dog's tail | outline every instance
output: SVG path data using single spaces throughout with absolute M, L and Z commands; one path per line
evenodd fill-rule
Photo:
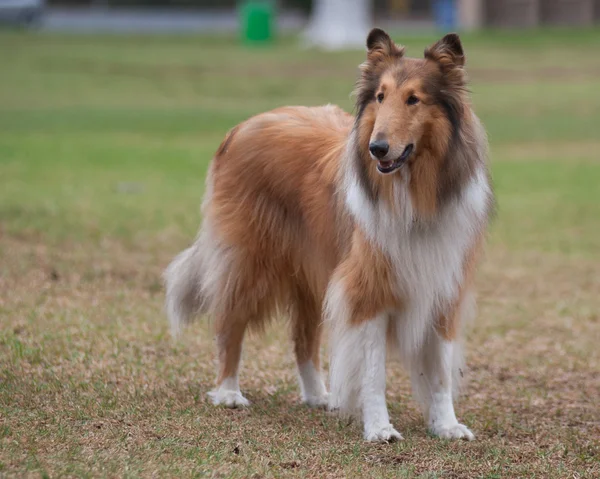
M 184 325 L 191 322 L 195 316 L 206 313 L 207 307 L 203 292 L 204 272 L 204 258 L 201 241 L 198 239 L 194 244 L 177 255 L 167 268 L 164 274 L 164 278 L 166 290 L 166 301 L 165 305 L 173 336 L 178 337 Z

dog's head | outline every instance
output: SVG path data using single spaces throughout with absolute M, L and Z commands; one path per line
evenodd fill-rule
M 464 69 L 465 57 L 459 37 L 452 32 L 425 50 L 423 59 L 405 57 L 404 48 L 394 43 L 387 33 L 377 28 L 371 31 L 367 39 L 367 61 L 361 65 L 361 75 L 356 87 L 357 107 L 357 118 L 359 129 L 359 146 L 364 156 L 370 156 L 380 174 L 392 174 L 406 164 L 418 162 L 424 151 L 432 152 L 429 158 L 440 159 L 447 149 L 451 138 L 459 129 L 465 100 L 466 76 Z

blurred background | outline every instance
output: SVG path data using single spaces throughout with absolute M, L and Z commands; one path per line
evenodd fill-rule
M 288 0 L 280 2 L 220 0 L 0 0 L 0 475 L 86 476 L 334 477 L 599 477 L 600 319 L 600 0 Z M 469 369 L 465 396 L 457 413 L 479 436 L 475 444 L 446 446 L 425 436 L 421 417 L 401 368 L 391 366 L 388 394 L 393 422 L 408 440 L 382 449 L 362 444 L 358 427 L 339 423 L 333 416 L 299 407 L 294 363 L 285 322 L 275 322 L 264 337 L 252 337 L 245 347 L 241 387 L 254 406 L 248 411 L 217 411 L 204 400 L 215 376 L 210 322 L 198 321 L 180 342 L 171 342 L 163 312 L 162 271 L 174 255 L 192 241 L 201 219 L 199 209 L 207 166 L 228 129 L 252 115 L 281 105 L 334 103 L 353 111 L 351 92 L 365 53 L 366 32 L 373 26 L 384 27 L 414 57 L 449 30 L 461 32 L 474 107 L 488 130 L 498 210 L 478 278 L 479 317 L 467 335 Z
M 0 5 L 0 18 L 24 25 L 41 25 L 46 29 L 67 30 L 97 30 L 124 31 L 228 29 L 232 30 L 236 28 L 237 9 L 277 10 L 277 24 L 284 29 L 296 28 L 305 23 L 307 16 L 337 19 L 348 26 L 348 19 L 360 16 L 363 22 L 374 19 L 386 22 L 409 20 L 415 25 L 427 26 L 433 23 L 446 28 L 476 29 L 488 27 L 517 27 L 521 28 L 541 26 L 589 26 L 600 21 L 600 0 L 340 0 L 109 0 L 1 0 Z

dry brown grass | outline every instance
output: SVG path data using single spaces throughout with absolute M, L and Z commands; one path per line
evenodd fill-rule
M 150 477 L 247 477 L 600 478 L 600 319 L 600 165 L 597 160 L 600 93 L 598 81 L 600 34 L 592 30 L 579 32 L 498 33 L 464 37 L 476 107 L 490 133 L 494 177 L 499 205 L 487 255 L 479 273 L 479 314 L 467 337 L 468 366 L 464 391 L 456 412 L 477 434 L 476 442 L 446 442 L 428 436 L 400 364 L 389 364 L 388 397 L 393 422 L 406 439 L 394 445 L 364 444 L 359 425 L 342 422 L 333 414 L 300 406 L 291 345 L 285 322 L 274 324 L 263 337 L 252 337 L 246 342 L 241 382 L 252 408 L 232 411 L 213 407 L 205 399 L 215 377 L 214 347 L 209 323 L 197 322 L 178 343 L 168 337 L 160 278 L 164 265 L 194 237 L 205 166 L 228 129 L 251 114 L 277 105 L 334 102 L 350 109 L 349 93 L 361 52 L 335 55 L 299 50 L 284 42 L 270 49 L 243 50 L 227 39 L 197 38 L 0 35 L 0 53 L 8 52 L 0 78 L 0 295 L 0 477 Z M 412 54 L 418 55 L 432 39 L 403 39 Z
M 213 348 L 209 324 L 195 323 L 179 344 L 171 342 L 161 310 L 163 296 L 157 279 L 170 256 L 143 247 L 130 252 L 118 244 L 103 244 L 94 253 L 84 247 L 49 249 L 32 239 L 17 239 L 3 235 L 0 239 L 3 253 L 2 296 L 2 384 L 0 388 L 2 449 L 0 460 L 5 474 L 44 471 L 50 475 L 208 475 L 214 477 L 270 477 L 274 476 L 329 477 L 359 476 L 366 477 L 597 477 L 600 429 L 597 400 L 600 392 L 598 337 L 600 330 L 600 264 L 539 253 L 514 254 L 497 247 L 490 251 L 480 273 L 480 313 L 468 336 L 470 369 L 458 413 L 479 435 L 476 443 L 446 442 L 429 437 L 410 394 L 407 378 L 398 364 L 390 365 L 389 400 L 393 422 L 408 440 L 396 445 L 365 445 L 357 425 L 343 423 L 329 413 L 307 409 L 299 404 L 292 354 L 284 323 L 274 325 L 263 338 L 253 337 L 247 343 L 241 383 L 253 406 L 247 410 L 224 410 L 209 405 L 204 398 L 213 381 Z

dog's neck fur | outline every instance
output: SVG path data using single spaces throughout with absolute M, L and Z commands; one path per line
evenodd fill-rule
M 409 169 L 395 173 L 393 193 L 394 208 L 390 208 L 389 199 L 376 198 L 372 201 L 361 185 L 356 167 L 358 163 L 349 156 L 356 150 L 351 146 L 353 139 L 351 133 L 343 180 L 346 207 L 370 244 L 386 256 L 394 279 L 394 288 L 403 299 L 405 308 L 399 319 L 403 325 L 398 338 L 401 353 L 408 358 L 421 345 L 427 329 L 441 312 L 446 311 L 458 292 L 463 278 L 465 259 L 485 229 L 492 206 L 492 194 L 483 157 L 473 158 L 470 175 L 462 180 L 456 195 L 451 196 L 441 203 L 433 216 L 422 218 L 416 210 L 411 194 Z M 482 139 L 480 146 L 475 142 L 470 150 L 472 154 L 485 154 L 485 143 Z
M 487 143 L 484 129 L 475 115 L 470 110 L 467 117 L 461 119 L 460 125 L 453 125 L 459 129 L 453 132 L 446 152 L 442 153 L 444 158 L 436 191 L 436 203 L 435 214 L 427 216 L 420 213 L 410 192 L 411 174 L 410 165 L 406 165 L 386 179 L 390 182 L 392 190 L 391 203 L 380 196 L 380 189 L 372 183 L 363 157 L 364 153 L 358 142 L 358 121 L 349 135 L 344 162 L 342 183 L 345 193 L 345 202 L 353 216 L 363 228 L 370 228 L 384 220 L 381 214 L 387 208 L 386 221 L 394 221 L 396 227 L 409 232 L 412 228 L 435 223 L 448 209 L 448 205 L 460 202 L 464 191 L 480 171 L 486 174 Z M 428 161 L 427 155 L 440 154 L 432 151 L 424 151 L 414 161 Z M 364 219 L 366 210 L 371 212 L 369 222 Z

